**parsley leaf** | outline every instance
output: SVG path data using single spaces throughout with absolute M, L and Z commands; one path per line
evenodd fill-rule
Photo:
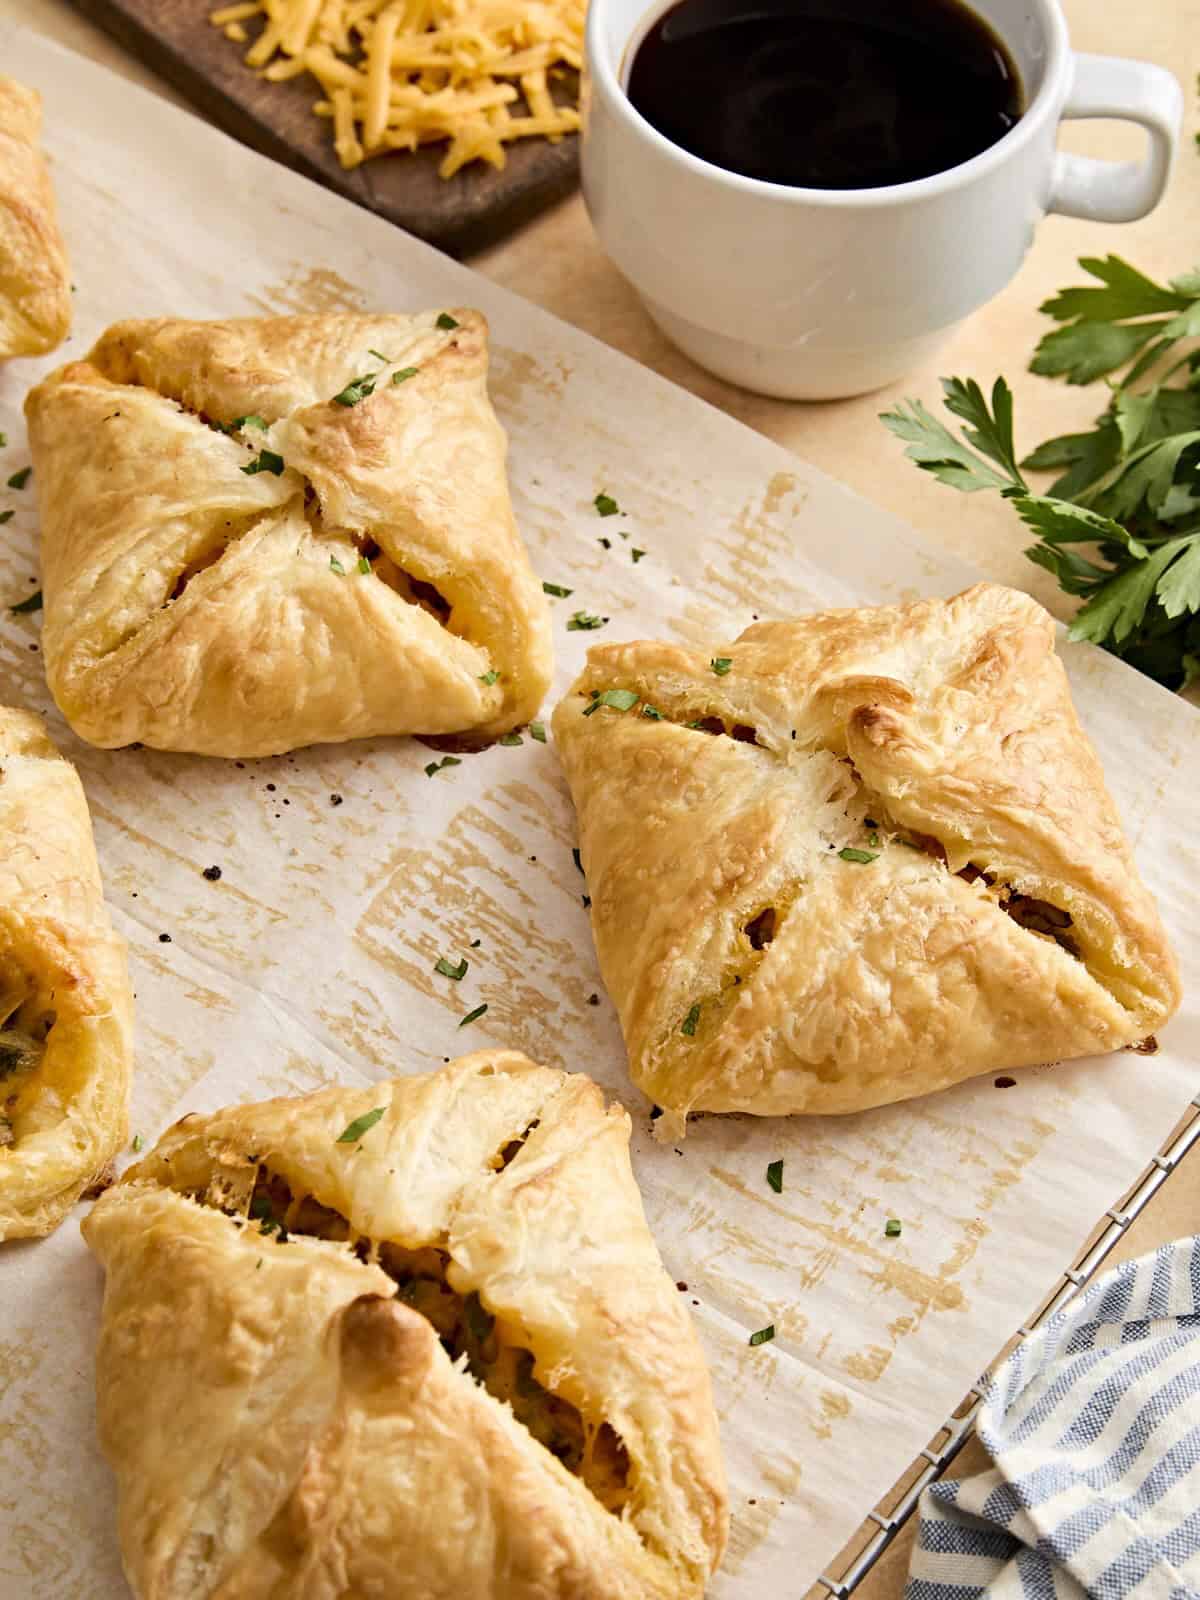
M 450 962 L 447 958 L 441 957 L 436 962 L 434 968 L 435 973 L 445 976 L 456 981 L 461 981 L 468 971 L 469 964 L 466 958 L 462 958 L 456 963 Z
M 532 739 L 536 742 L 547 743 L 547 738 L 544 724 L 539 721 L 531 721 L 529 725 L 529 732 Z
M 417 375 L 419 369 L 415 367 L 406 367 L 393 372 L 390 383 L 394 386 L 400 385 L 409 379 Z
M 32 466 L 27 466 L 12 474 L 7 480 L 7 487 L 17 490 L 21 490 L 25 487 L 33 471 Z
M 364 555 L 360 555 L 357 562 L 357 569 L 360 574 L 369 575 L 373 569 L 370 560 Z
M 285 464 L 282 456 L 264 448 L 252 461 L 241 468 L 242 472 L 248 475 L 254 475 L 261 472 L 268 472 L 277 476 L 282 474 Z
M 614 498 L 605 492 L 600 492 L 595 497 L 593 503 L 596 510 L 601 517 L 609 517 L 620 513 L 620 507 Z
M 884 1231 L 886 1237 L 899 1237 L 902 1232 L 902 1224 L 900 1220 L 895 1218 L 886 1219 Z
M 329 562 L 330 569 L 337 574 L 342 576 L 346 576 L 346 569 L 336 555 L 331 555 Z
M 458 328 L 460 324 L 455 318 L 446 312 L 441 312 L 436 319 L 436 327 L 444 331 L 450 331 Z
M 631 547 L 631 555 L 633 564 L 637 564 L 647 553 L 646 551 L 635 547 Z
M 350 381 L 343 390 L 333 397 L 333 403 L 339 404 L 345 407 L 353 407 L 375 392 L 375 375 L 365 375 Z
M 720 676 L 727 675 L 731 670 L 733 663 L 731 658 L 720 657 L 718 658 L 713 658 L 710 662 L 711 669 L 715 675 Z
M 496 669 L 490 669 L 483 674 L 479 675 L 479 681 L 488 686 L 495 684 L 498 680 L 499 674 Z
M 701 1014 L 701 1007 L 699 1003 L 693 1003 L 681 1025 L 680 1031 L 684 1036 L 694 1037 L 696 1033 Z
M 770 1188 L 776 1193 L 781 1193 L 783 1189 L 783 1169 L 784 1163 L 782 1158 L 769 1163 L 766 1170 L 767 1181 Z
M 558 598 L 562 598 L 569 597 L 573 592 L 572 588 L 565 587 L 551 582 L 543 581 L 542 587 L 545 594 Z
M 907 456 L 942 482 L 965 491 L 992 489 L 1011 499 L 1018 516 L 1038 537 L 1024 554 L 1083 602 L 1071 623 L 1070 637 L 1095 642 L 1170 688 L 1181 689 L 1200 675 L 1200 358 L 1187 342 L 1200 335 L 1200 269 L 1181 274 L 1164 287 L 1112 255 L 1079 262 L 1094 283 L 1064 289 L 1041 308 L 1060 325 L 1039 342 L 1030 370 L 1078 385 L 1106 379 L 1108 402 L 1092 429 L 1047 439 L 1018 462 L 1013 441 L 1012 395 L 1002 379 L 995 381 L 989 402 L 973 380 L 943 379 L 945 404 L 965 424 L 961 440 L 915 400 L 881 418 L 905 443 Z M 1025 472 L 1059 472 L 1044 494 L 1031 491 Z
M 11 507 L 0 512 L 0 525 L 4 524 L 11 520 L 15 513 Z
M 498 742 L 501 746 L 510 747 L 522 746 L 523 742 L 522 736 L 519 732 L 512 730 L 501 736 Z
M 385 365 L 390 364 L 390 358 L 376 350 L 369 347 L 367 353 Z
M 457 1025 L 461 1028 L 477 1020 L 488 1011 L 488 1003 L 484 1002 L 465 1015 Z
M 607 689 L 595 695 L 581 714 L 585 716 L 592 716 L 602 705 L 621 712 L 629 711 L 637 702 L 639 697 L 635 691 L 624 689 Z
M 24 614 L 36 612 L 43 608 L 43 592 L 39 589 L 25 599 L 9 607 L 11 613 L 18 614 Z
M 431 777 L 444 768 L 454 767 L 461 764 L 461 759 L 448 754 L 437 761 L 427 764 L 424 769 L 426 776 Z
M 377 1107 L 363 1114 L 348 1124 L 335 1142 L 344 1144 L 355 1143 L 381 1120 L 385 1113 L 386 1107 Z
M 844 861 L 861 864 L 869 864 L 878 859 L 878 852 L 867 851 L 853 847 L 846 847 L 838 851 L 838 858 Z
M 607 619 L 581 610 L 573 613 L 566 625 L 568 631 L 591 631 L 603 627 Z
M 752 1348 L 771 1341 L 775 1338 L 775 1324 L 771 1324 L 749 1335 L 748 1343 Z

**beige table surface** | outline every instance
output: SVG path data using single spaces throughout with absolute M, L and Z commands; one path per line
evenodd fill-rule
M 938 358 L 890 389 L 853 401 L 801 405 L 756 397 L 709 376 L 666 343 L 596 243 L 578 195 L 471 262 L 476 269 L 689 389 L 908 520 L 929 541 L 951 550 L 992 579 L 1024 587 L 1063 618 L 1071 608 L 1050 577 L 1021 556 L 1027 541 L 1012 512 L 994 496 L 957 494 L 910 467 L 875 419 L 887 403 L 910 394 L 935 405 L 940 374 L 991 379 L 1002 371 L 1016 392 L 1017 443 L 1025 450 L 1044 437 L 1084 425 L 1103 407 L 1103 390 L 1077 390 L 1031 376 L 1023 370 L 1037 338 L 1051 325 L 1036 309 L 1057 288 L 1081 280 L 1076 258 L 1116 252 L 1153 277 L 1167 277 L 1200 263 L 1200 154 L 1195 146 L 1197 69 L 1200 64 L 1200 0 L 1145 0 L 1130 6 L 1103 0 L 1065 0 L 1074 47 L 1091 52 L 1136 56 L 1172 68 L 1184 84 L 1188 110 L 1183 141 L 1166 199 L 1153 215 L 1129 226 L 1108 226 L 1058 218 L 1047 218 L 1019 275 L 1001 296 L 960 328 Z M 178 96 L 72 11 L 66 0 L 0 0 L 0 17 L 16 19 L 176 101 Z M 1123 1259 L 1200 1227 L 1200 1153 L 1185 1162 L 1126 1235 L 1112 1260 Z M 1068 124 L 1060 141 L 1066 149 L 1125 159 L 1138 153 L 1141 136 L 1130 127 L 1096 122 Z M 891 1600 L 902 1592 L 912 1528 L 857 1590 L 863 1600 Z M 984 1461 L 977 1445 L 970 1444 L 956 1470 L 976 1470 Z

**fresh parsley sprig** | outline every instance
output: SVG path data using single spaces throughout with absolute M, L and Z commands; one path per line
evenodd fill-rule
M 1070 637 L 1097 643 L 1170 688 L 1181 689 L 1200 677 L 1200 351 L 1177 344 L 1200 337 L 1200 268 L 1160 286 L 1116 257 L 1081 259 L 1080 266 L 1101 285 L 1063 289 L 1040 308 L 1061 325 L 1040 340 L 1030 370 L 1082 386 L 1104 378 L 1110 391 L 1109 403 L 1090 431 L 1050 438 L 1021 460 L 1014 445 L 1012 393 L 1002 377 L 995 380 L 989 400 L 974 380 L 942 379 L 945 408 L 964 424 L 960 439 L 917 400 L 904 401 L 880 420 L 907 445 L 906 455 L 940 481 L 965 492 L 997 490 L 1038 537 L 1025 555 L 1054 575 L 1064 591 L 1085 601 L 1071 623 Z M 1057 470 L 1059 474 L 1042 494 L 1032 489 L 1025 473 Z

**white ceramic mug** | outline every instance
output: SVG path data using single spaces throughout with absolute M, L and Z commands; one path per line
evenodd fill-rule
M 589 0 L 581 173 L 586 204 L 601 243 L 666 335 L 701 366 L 752 391 L 791 399 L 824 399 L 863 393 L 893 380 L 929 355 L 958 322 L 997 293 L 1015 274 L 1045 212 L 1111 222 L 1131 221 L 1151 211 L 1162 195 L 1182 122 L 1182 94 L 1173 75 L 1151 64 L 1071 52 L 1058 0 L 971 0 L 972 7 L 1003 38 L 1021 73 L 1027 109 L 1012 129 L 977 157 L 931 177 L 890 187 L 837 191 L 787 186 L 735 175 L 669 142 L 632 106 L 623 88 L 638 45 L 672 0 Z M 1149 149 L 1141 162 L 1102 162 L 1056 151 L 1056 134 L 1061 118 L 1114 117 L 1142 125 Z

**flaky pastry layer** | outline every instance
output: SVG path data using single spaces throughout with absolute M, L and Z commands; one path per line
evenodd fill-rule
M 547 605 L 517 531 L 507 485 L 505 437 L 487 397 L 487 323 L 477 311 L 452 313 L 286 317 L 219 322 L 133 321 L 111 327 L 85 359 L 60 368 L 30 393 L 26 406 L 42 524 L 45 668 L 55 699 L 80 737 L 107 748 L 138 741 L 153 747 L 245 758 L 315 743 L 391 733 L 500 735 L 534 715 L 549 682 L 552 660 Z
M 132 1002 L 123 940 L 113 931 L 104 901 L 86 801 L 76 771 L 51 742 L 38 716 L 0 707 L 0 1002 L 0 1241 L 50 1232 L 93 1181 L 100 1178 L 125 1140 L 131 1065 Z
M 48 166 L 39 144 L 42 116 L 40 95 L 34 90 L 0 73 L 0 359 L 47 353 L 65 339 L 71 323 L 70 273 L 65 248 L 58 226 L 54 193 Z
M 942 1088 L 973 1074 L 1113 1050 L 1144 1038 L 1168 1019 L 1180 998 L 1175 961 L 1151 897 L 1141 883 L 1095 753 L 1076 719 L 1049 615 L 1023 593 L 982 584 L 949 600 L 837 612 L 756 625 L 710 655 L 657 641 L 600 646 L 554 716 L 555 737 L 575 800 L 599 961 L 622 1020 L 634 1081 L 668 1111 L 849 1112 Z
M 118 1478 L 120 1541 L 134 1593 L 160 1600 L 386 1595 L 397 1600 L 676 1600 L 701 1594 L 726 1538 L 725 1490 L 707 1372 L 696 1337 L 647 1228 L 628 1158 L 629 1118 L 586 1078 L 539 1067 L 512 1051 L 468 1055 L 432 1075 L 187 1116 L 94 1207 L 83 1232 L 108 1272 L 97 1371 L 101 1442 Z

